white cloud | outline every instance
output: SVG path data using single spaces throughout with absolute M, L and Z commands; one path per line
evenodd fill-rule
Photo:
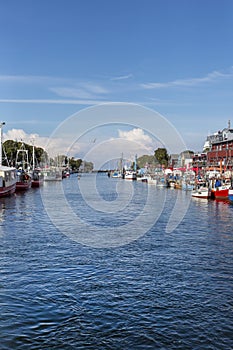
M 102 100 L 80 100 L 62 99 L 0 99 L 0 103 L 10 103 L 29 104 L 61 104 L 80 105 L 94 105 L 102 103 L 106 103 L 106 101 Z
M 146 154 L 154 155 L 154 150 L 162 145 L 156 140 L 154 140 L 141 129 L 139 128 L 135 128 L 129 131 L 118 130 L 118 138 L 111 138 L 102 142 L 94 144 L 91 149 L 88 150 L 85 157 L 94 163 L 96 169 L 102 168 L 106 168 L 105 165 L 110 163 L 114 160 L 116 165 L 118 159 L 118 162 L 123 155 L 124 164 L 128 166 L 135 160 L 136 155 L 139 157 Z
M 170 88 L 168 87 L 188 87 L 195 86 L 200 84 L 205 83 L 216 81 L 219 79 L 228 78 L 233 77 L 233 72 L 231 68 L 230 71 L 226 73 L 223 73 L 218 71 L 214 71 L 210 73 L 205 76 L 200 78 L 180 79 L 168 82 L 162 83 L 157 82 L 153 83 L 147 83 L 141 84 L 141 87 L 145 89 Z
M 72 98 L 85 99 L 98 99 L 101 94 L 101 96 L 108 93 L 108 91 L 102 87 L 98 85 L 89 83 L 84 83 L 86 84 L 80 84 L 80 86 L 70 87 L 54 87 L 50 88 L 50 90 L 59 96 L 64 97 Z
M 12 129 L 3 134 L 3 141 L 10 140 L 19 141 L 42 148 L 48 153 L 50 157 L 54 157 L 58 155 L 68 155 L 68 157 L 81 158 L 87 161 L 91 161 L 94 163 L 95 169 L 101 168 L 106 163 L 114 159 L 120 159 L 123 153 L 124 160 L 130 163 L 135 160 L 135 154 L 139 157 L 145 154 L 153 154 L 155 149 L 160 146 L 158 141 L 154 140 L 141 129 L 135 128 L 129 131 L 118 130 L 118 138 L 111 138 L 104 140 L 91 142 L 87 140 L 79 140 L 71 145 L 69 137 L 42 137 L 36 133 L 28 134 L 22 129 Z
M 151 149 L 151 148 L 154 143 L 150 136 L 146 134 L 145 134 L 143 130 L 139 128 L 135 128 L 129 131 L 124 131 L 120 130 L 118 131 L 119 135 L 120 138 L 133 142 L 134 142 L 140 145 L 144 148 Z
M 129 74 L 127 75 L 126 75 L 115 77 L 110 80 L 114 81 L 121 80 L 126 80 L 133 77 L 133 74 Z
M 69 153 L 69 157 L 76 156 L 81 150 L 82 145 L 77 143 L 78 144 L 73 145 L 70 151 L 70 142 L 69 138 L 63 139 L 65 138 L 56 138 L 42 137 L 37 134 L 28 134 L 22 129 L 12 129 L 3 134 L 3 142 L 10 140 L 21 142 L 21 141 L 27 144 L 31 145 L 35 144 L 35 147 L 41 147 L 52 157 L 63 154 L 64 155 Z
M 8 130 L 6 134 L 5 132 L 3 136 L 5 142 L 7 140 L 21 141 L 21 140 L 27 143 L 32 142 L 32 140 L 37 138 L 40 136 L 37 134 L 26 134 L 24 130 L 22 129 L 10 129 L 12 130 Z
M 89 99 L 96 98 L 96 96 L 93 96 L 93 94 L 83 89 L 76 88 L 60 87 L 56 87 L 54 88 L 50 88 L 50 92 L 51 91 L 58 95 L 58 96 L 72 98 L 76 98 Z

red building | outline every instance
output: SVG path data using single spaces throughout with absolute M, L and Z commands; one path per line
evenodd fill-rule
M 228 123 L 228 127 L 212 135 L 207 137 L 207 144 L 209 141 L 209 149 L 207 152 L 207 166 L 210 170 L 214 170 L 214 169 L 222 171 L 231 170 L 233 169 L 233 130 L 230 126 L 230 120 Z

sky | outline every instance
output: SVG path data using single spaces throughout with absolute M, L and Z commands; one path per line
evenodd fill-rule
M 0 120 L 5 122 L 3 130 L 3 141 L 7 139 L 21 140 L 28 142 L 33 139 L 36 145 L 46 148 L 53 137 L 53 151 L 57 153 L 69 150 L 75 157 L 93 161 L 101 155 L 100 164 L 111 159 L 111 154 L 103 155 L 107 149 L 114 149 L 114 155 L 124 153 L 126 158 L 131 158 L 135 155 L 150 154 L 161 144 L 160 129 L 155 131 L 157 121 L 150 116 L 151 130 L 146 121 L 148 109 L 159 115 L 167 121 L 168 128 L 173 127 L 183 140 L 186 148 L 198 152 L 202 150 L 207 135 L 223 129 L 233 117 L 233 0 L 227 0 L 87 0 L 20 0 L 0 1 Z M 116 110 L 120 103 L 139 106 L 142 123 L 128 124 L 127 115 L 123 124 L 121 118 L 114 121 L 112 115 L 101 124 L 101 105 L 115 104 Z M 70 130 L 66 137 L 57 137 L 57 130 L 61 130 L 65 124 L 69 124 Z M 86 111 L 96 109 L 97 113 L 91 113 L 94 122 L 85 125 Z M 175 145 L 177 138 L 169 151 L 173 153 L 180 151 Z M 70 124 L 73 115 L 77 115 L 78 123 Z M 99 145 L 99 152 L 89 151 Z M 73 134 L 78 135 L 75 142 Z M 166 148 L 166 141 L 162 143 Z

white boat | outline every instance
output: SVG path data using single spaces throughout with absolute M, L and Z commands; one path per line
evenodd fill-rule
M 132 171 L 126 171 L 124 177 L 125 180 L 136 180 L 137 179 L 136 172 Z
M 0 197 L 4 197 L 14 193 L 16 188 L 16 169 L 11 167 L 3 166 L 1 164 L 0 169 Z
M 114 171 L 112 174 L 112 178 L 122 178 L 122 176 L 121 172 L 117 171 Z
M 44 181 L 61 181 L 62 179 L 62 170 L 60 168 L 54 167 L 48 167 L 50 168 L 43 169 L 43 175 Z
M 146 182 L 148 182 L 148 176 L 146 175 L 141 175 L 143 176 L 138 176 L 136 177 L 137 181 Z
M 14 193 L 16 188 L 16 168 L 12 167 L 4 166 L 2 164 L 2 126 L 6 124 L 3 122 L 1 123 L 0 124 L 0 197 L 4 197 Z
M 155 176 L 151 175 L 149 175 L 147 179 L 147 182 L 148 184 L 157 185 L 157 178 Z
M 211 197 L 211 189 L 207 186 L 204 184 L 203 185 L 199 185 L 194 188 L 191 193 L 192 198 L 193 197 L 197 197 L 200 198 L 207 199 Z
M 171 188 L 175 188 L 175 183 L 176 185 L 175 181 L 170 181 L 169 184 L 170 189 Z

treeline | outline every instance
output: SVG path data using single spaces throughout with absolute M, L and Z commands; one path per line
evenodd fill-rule
M 3 143 L 3 147 L 2 164 L 5 165 L 16 166 L 16 162 L 17 152 L 18 150 L 23 148 L 28 151 L 28 155 L 29 163 L 32 164 L 33 160 L 33 146 L 25 143 L 11 140 L 8 140 Z M 38 166 L 48 158 L 48 156 L 44 149 L 39 147 L 34 147 L 35 157 L 37 167 Z M 21 151 L 18 155 L 18 162 L 22 162 L 25 156 Z
M 139 168 L 143 168 L 146 166 L 154 168 L 156 167 L 160 167 L 162 166 L 167 167 L 169 162 L 169 156 L 167 152 L 166 148 L 159 148 L 154 151 L 154 155 L 144 155 L 138 158 L 137 161 L 137 167 Z
M 64 155 L 59 155 L 54 158 L 50 158 L 47 153 L 43 148 L 34 146 L 34 159 L 36 167 L 44 167 L 45 165 L 68 166 L 74 171 L 78 171 L 81 169 L 84 171 L 89 171 L 93 170 L 93 164 L 90 162 L 86 162 L 81 159 L 76 159 L 73 157 L 69 158 Z M 25 161 L 25 155 L 23 152 L 19 152 L 17 156 L 17 150 L 24 149 L 28 151 L 28 156 L 29 164 L 32 165 L 33 163 L 33 146 L 25 143 L 11 140 L 6 140 L 3 144 L 2 165 L 18 167 L 21 162 Z M 16 164 L 16 156 L 17 157 L 17 161 L 18 164 Z

